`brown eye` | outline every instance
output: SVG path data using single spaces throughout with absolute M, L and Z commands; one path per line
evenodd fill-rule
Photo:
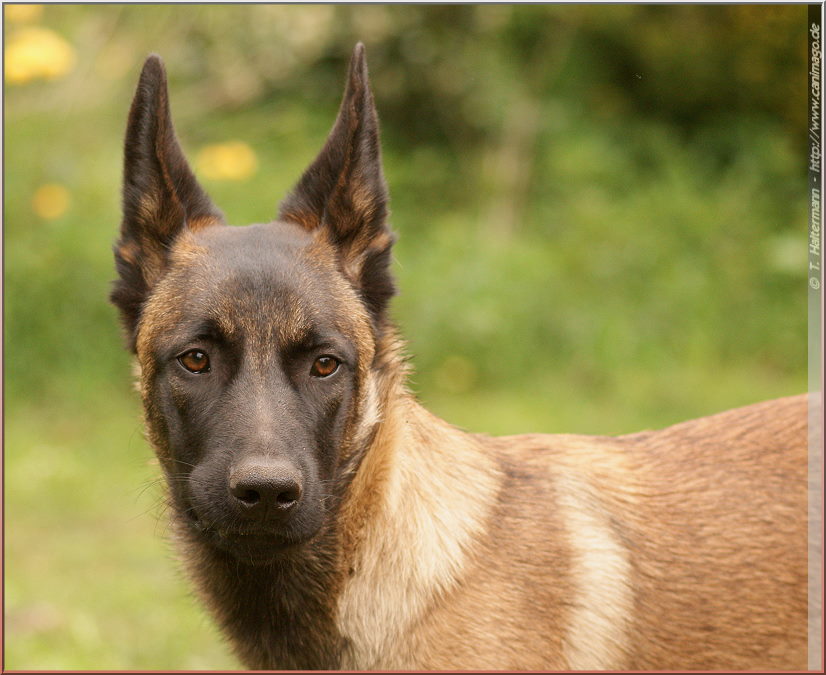
M 178 357 L 179 363 L 190 372 L 197 374 L 208 372 L 210 369 L 210 363 L 208 355 L 200 350 L 194 349 L 185 353 Z
M 319 378 L 327 377 L 335 373 L 341 363 L 334 357 L 325 355 L 317 358 L 313 364 L 310 374 L 314 377 Z

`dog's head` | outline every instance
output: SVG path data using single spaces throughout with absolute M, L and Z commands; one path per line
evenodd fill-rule
M 353 51 L 342 104 L 325 146 L 282 204 L 276 222 L 232 228 L 198 184 L 177 141 L 171 121 L 165 72 L 160 59 L 152 55 L 145 63 L 130 112 L 126 136 L 121 236 L 114 249 L 119 277 L 112 294 L 141 369 L 141 387 L 149 433 L 166 474 L 174 507 L 193 535 L 248 562 L 270 561 L 286 548 L 309 541 L 332 515 L 335 486 L 375 415 L 370 375 L 379 337 L 387 327 L 386 307 L 394 289 L 388 268 L 393 237 L 387 226 L 387 191 L 381 167 L 377 117 L 368 81 L 363 45 Z

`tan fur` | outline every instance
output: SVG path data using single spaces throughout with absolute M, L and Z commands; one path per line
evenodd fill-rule
M 355 572 L 346 585 L 339 604 L 339 627 L 351 645 L 342 665 L 346 668 L 403 667 L 414 655 L 407 652 L 407 635 L 414 623 L 427 613 L 433 603 L 450 591 L 461 575 L 468 550 L 484 530 L 498 484 L 495 463 L 474 451 L 469 438 L 459 447 L 451 431 L 435 417 L 427 428 L 410 424 L 410 413 L 419 412 L 413 400 L 405 399 L 388 411 L 384 423 L 394 443 L 382 472 L 383 490 L 360 538 L 361 546 L 352 563 Z M 454 475 L 461 472 L 468 482 L 456 483 Z
M 194 232 L 213 225 L 220 224 L 220 220 L 216 216 L 202 215 L 189 218 L 188 219 L 186 224 L 189 231 Z
M 342 667 L 395 669 L 647 669 L 804 668 L 806 655 L 805 396 L 760 404 L 652 432 L 623 437 L 531 436 L 491 439 L 465 434 L 438 421 L 407 397 L 384 414 L 383 427 L 353 488 L 372 500 L 355 555 L 355 570 L 339 599 L 339 625 L 350 644 Z M 518 475 L 507 477 L 509 465 Z

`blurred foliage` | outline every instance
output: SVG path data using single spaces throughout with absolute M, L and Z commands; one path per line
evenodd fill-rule
M 142 58 L 154 50 L 166 59 L 177 131 L 203 183 L 234 224 L 269 221 L 279 200 L 321 146 L 335 114 L 352 45 L 364 40 L 383 131 L 384 155 L 397 233 L 396 270 L 401 292 L 392 309 L 410 343 L 416 391 L 431 409 L 463 427 L 498 434 L 533 430 L 621 434 L 805 389 L 805 134 L 806 8 L 802 5 L 336 5 L 5 5 L 5 106 L 6 668 L 212 668 L 236 666 L 169 561 L 158 473 L 140 433 L 139 410 L 113 308 L 106 301 L 113 270 L 110 248 L 118 226 L 122 133 Z

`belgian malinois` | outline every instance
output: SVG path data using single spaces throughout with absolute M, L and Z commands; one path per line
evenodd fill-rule
M 463 432 L 426 412 L 406 389 L 403 346 L 386 310 L 394 290 L 386 186 L 381 166 L 378 123 L 361 43 L 353 51 L 341 108 L 326 143 L 270 223 L 231 228 L 196 181 L 173 132 L 164 67 L 156 55 L 146 60 L 127 122 L 121 237 L 114 248 L 119 278 L 112 293 L 137 360 L 146 425 L 167 480 L 176 542 L 195 585 L 245 665 L 255 669 L 804 669 L 807 645 L 806 402 L 802 396 L 763 403 L 653 431 L 619 437 L 536 435 L 494 438 Z

